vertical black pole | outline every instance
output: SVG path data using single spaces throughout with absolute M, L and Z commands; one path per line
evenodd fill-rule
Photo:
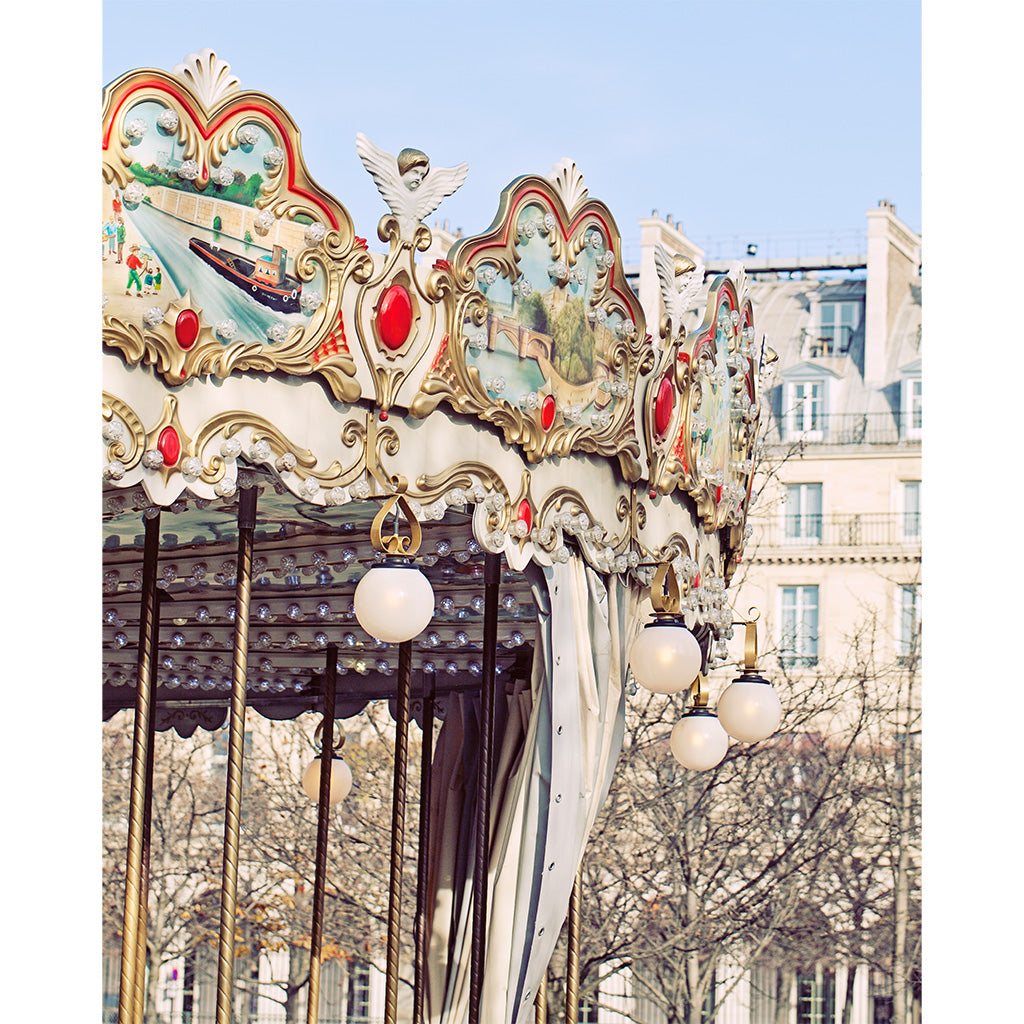
M 413 1024 L 423 1024 L 424 1018 L 425 960 L 428 941 L 426 922 L 426 905 L 429 863 L 430 824 L 429 820 L 432 779 L 432 752 L 434 709 L 434 673 L 421 673 L 423 684 L 421 777 L 419 808 L 419 827 L 416 914 L 414 933 L 415 948 L 414 971 L 414 1005 Z
M 397 1024 L 397 998 L 399 966 L 400 917 L 402 880 L 402 857 L 405 821 L 408 729 L 410 698 L 412 645 L 410 640 L 399 644 L 398 685 L 396 705 L 396 739 L 393 796 L 386 973 L 385 982 L 385 1024 Z
M 307 1024 L 316 1024 L 318 1015 L 325 887 L 332 762 L 333 758 L 338 648 L 330 643 L 326 650 L 326 664 L 324 679 L 320 781 L 318 804 L 317 839 L 310 952 L 310 974 L 307 1004 Z
M 480 1024 L 480 1003 L 486 947 L 487 899 L 491 781 L 491 760 L 494 726 L 494 701 L 497 636 L 497 617 L 501 556 L 488 552 L 485 557 L 484 574 L 485 601 L 482 670 L 480 746 L 478 768 L 477 810 L 473 883 L 473 911 L 470 976 L 469 1024 Z

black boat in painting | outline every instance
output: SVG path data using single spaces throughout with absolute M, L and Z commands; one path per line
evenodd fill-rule
M 226 279 L 251 295 L 256 301 L 281 313 L 294 313 L 300 311 L 301 282 L 295 277 L 285 273 L 287 251 L 278 245 L 274 246 L 272 254 L 253 260 L 192 236 L 189 240 L 189 249 Z

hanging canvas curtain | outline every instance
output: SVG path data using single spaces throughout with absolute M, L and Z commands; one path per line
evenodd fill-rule
M 640 627 L 640 594 L 612 576 L 607 583 L 576 557 L 538 571 L 533 590 L 538 614 L 538 634 L 530 690 L 516 689 L 499 708 L 490 836 L 487 943 L 480 1019 L 515 1024 L 532 1020 L 534 999 L 557 940 L 589 833 L 609 788 L 623 737 L 624 688 L 629 648 Z M 432 804 L 431 940 L 427 1004 L 431 1024 L 462 1024 L 468 1015 L 469 993 L 476 739 L 479 728 L 479 702 L 466 699 L 452 703 L 438 742 Z

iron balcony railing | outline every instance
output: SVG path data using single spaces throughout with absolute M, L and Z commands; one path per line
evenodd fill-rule
M 921 439 L 920 417 L 909 414 L 902 416 L 883 413 L 861 414 L 815 414 L 806 409 L 784 414 L 780 419 L 773 416 L 768 422 L 765 439 L 768 444 L 789 444 L 801 442 L 812 445 L 880 445 L 919 444 Z
M 753 530 L 750 543 L 753 552 L 766 548 L 921 546 L 921 522 L 919 513 L 897 514 L 786 515 L 767 520 L 750 519 Z

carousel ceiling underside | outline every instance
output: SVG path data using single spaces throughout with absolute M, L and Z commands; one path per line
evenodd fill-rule
M 106 720 L 123 708 L 134 707 L 146 515 L 160 514 L 158 576 L 160 623 L 155 677 L 157 729 L 218 728 L 226 719 L 232 680 L 238 500 L 181 499 L 168 509 L 157 510 L 139 487 L 129 492 L 108 489 L 104 495 L 103 596 L 103 713 Z M 381 557 L 370 544 L 370 527 L 379 502 L 352 502 L 343 508 L 321 508 L 298 501 L 267 475 L 259 480 L 249 624 L 247 706 L 270 719 L 285 719 L 319 707 L 328 643 L 338 645 L 337 716 L 356 715 L 370 700 L 390 697 L 395 689 L 399 647 L 371 638 L 359 626 L 352 607 L 354 588 L 367 569 Z M 484 550 L 473 538 L 469 514 L 450 508 L 443 520 L 422 523 L 423 539 L 416 563 L 429 578 L 435 593 L 435 615 L 427 629 L 413 641 L 412 686 L 414 699 L 423 692 L 425 675 L 438 695 L 438 714 L 443 714 L 446 694 L 479 689 L 484 613 Z M 527 575 L 504 568 L 499 589 L 496 673 L 507 683 L 529 677 L 536 614 Z

